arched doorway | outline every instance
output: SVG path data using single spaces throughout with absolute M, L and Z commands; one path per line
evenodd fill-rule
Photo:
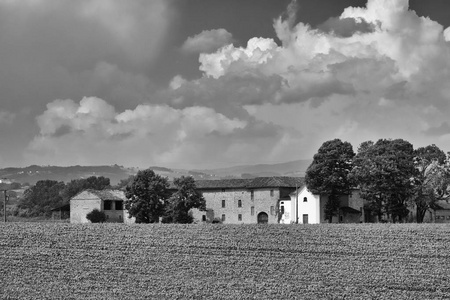
M 267 224 L 268 222 L 268 214 L 264 212 L 262 212 L 257 215 L 257 223 L 260 224 Z

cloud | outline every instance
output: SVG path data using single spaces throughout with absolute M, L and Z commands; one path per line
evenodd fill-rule
M 0 18 L 2 22 L 0 29 L 0 41 L 2 48 L 0 55 L 0 86 L 4 100 L 4 108 L 14 112 L 25 107 L 30 107 L 34 113 L 41 110 L 49 101 L 60 98 L 81 98 L 87 95 L 95 95 L 109 99 L 117 105 L 126 100 L 135 105 L 143 100 L 143 95 L 147 95 L 153 90 L 152 79 L 144 74 L 156 64 L 166 41 L 171 22 L 172 12 L 169 1 L 158 0 L 152 1 L 134 1 L 130 2 L 107 0 L 77 1 L 28 1 L 0 1 Z
M 210 53 L 215 51 L 223 46 L 227 45 L 233 42 L 233 38 L 231 33 L 224 29 L 220 28 L 221 29 L 205 30 L 198 34 L 187 38 L 187 40 L 182 44 L 181 50 L 187 53 Z
M 20 54 L 15 60 L 0 60 L 0 65 L 10 63 L 24 70 L 31 64 L 31 71 L 22 73 L 44 81 L 40 87 L 53 83 L 55 91 L 60 86 L 66 87 L 59 92 L 65 96 L 43 95 L 50 99 L 84 99 L 77 103 L 72 100 L 58 100 L 48 103 L 46 110 L 37 119 L 40 132 L 28 146 L 27 161 L 41 160 L 77 163 L 107 163 L 122 159 L 134 165 L 153 164 L 227 165 L 253 161 L 277 161 L 310 157 L 325 140 L 337 137 L 349 141 L 355 146 L 366 140 L 384 138 L 404 138 L 421 146 L 434 143 L 437 134 L 445 134 L 450 107 L 450 54 L 449 29 L 408 9 L 408 0 L 368 0 L 366 7 L 349 7 L 339 16 L 330 19 L 316 28 L 301 22 L 296 23 L 296 2 L 289 6 L 285 15 L 272 21 L 277 38 L 252 37 L 243 47 L 233 45 L 231 35 L 224 29 L 206 31 L 188 38 L 182 47 L 186 52 L 199 53 L 199 67 L 202 77 L 188 79 L 178 74 L 162 89 L 156 92 L 149 77 L 139 72 L 139 62 L 151 65 L 153 55 L 120 44 L 133 38 L 128 33 L 142 34 L 142 23 L 127 18 L 127 13 L 118 17 L 119 22 L 108 27 L 123 4 L 110 8 L 108 2 L 99 1 L 82 9 L 76 4 L 78 15 L 66 18 L 67 26 L 81 18 L 95 29 L 92 34 L 98 41 L 78 39 L 77 43 L 62 39 L 73 48 L 86 41 L 87 50 L 79 52 L 83 59 L 62 54 L 43 42 L 42 49 L 62 57 L 62 64 L 50 64 L 51 76 L 45 63 L 51 55 L 40 51 L 26 64 L 21 64 Z M 155 35 L 147 49 L 153 54 L 160 49 L 155 41 L 164 42 L 163 30 Z M 106 19 L 94 19 L 96 12 L 108 12 Z M 126 12 L 139 15 L 138 8 L 131 4 Z M 21 87 L 4 83 L 5 90 Z M 450 141 L 440 139 L 444 147 L 450 148 Z M 66 90 L 83 91 L 84 95 Z M 105 45 L 99 51 L 97 42 Z M 52 42 L 44 33 L 43 40 Z M 85 94 L 99 96 L 84 98 Z M 36 88 L 34 94 L 44 90 Z
M 254 156 L 272 158 L 274 147 L 280 141 L 288 139 L 295 140 L 295 136 L 281 130 L 281 127 L 249 118 L 245 119 L 229 118 L 206 107 L 193 106 L 182 109 L 175 109 L 165 105 L 142 104 L 133 109 L 117 112 L 114 107 L 101 98 L 85 97 L 78 103 L 72 100 L 55 100 L 47 105 L 47 110 L 37 118 L 40 132 L 29 145 L 27 151 L 27 161 L 31 162 L 36 159 L 50 164 L 110 164 L 122 161 L 130 165 L 140 166 L 155 164 L 175 166 L 202 167 L 209 165 L 222 166 L 231 160 L 239 163 L 254 160 Z
M 432 136 L 440 136 L 450 134 L 450 125 L 447 123 L 449 122 L 444 122 L 439 126 L 435 127 L 431 127 L 426 130 L 423 131 L 424 134 Z

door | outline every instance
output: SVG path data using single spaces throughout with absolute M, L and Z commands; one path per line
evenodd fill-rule
M 258 214 L 257 219 L 258 224 L 267 224 L 268 222 L 268 214 L 264 212 L 262 212 Z
M 301 223 L 305 224 L 308 224 L 308 214 L 303 214 L 303 222 Z

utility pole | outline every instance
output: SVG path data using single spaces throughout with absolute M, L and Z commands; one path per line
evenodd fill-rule
M 6 224 L 7 220 L 6 212 L 6 208 L 7 198 L 8 200 L 7 191 L 8 191 L 4 186 L 4 188 L 0 190 L 4 192 L 4 221 Z M 0 181 L 0 183 L 4 184 L 9 185 L 12 183 L 11 180 L 5 178 L 1 178 Z
M 6 224 L 7 220 L 6 211 L 7 195 L 7 190 L 2 190 L 4 193 L 4 221 Z

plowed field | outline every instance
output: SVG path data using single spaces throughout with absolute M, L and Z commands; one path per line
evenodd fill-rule
M 433 224 L 423 225 L 407 224 L 363 224 L 347 225 L 341 224 L 305 225 L 162 225 L 86 224 L 2 223 L 0 227 L 0 295 L 2 299 L 446 299 L 450 298 L 450 226 Z

